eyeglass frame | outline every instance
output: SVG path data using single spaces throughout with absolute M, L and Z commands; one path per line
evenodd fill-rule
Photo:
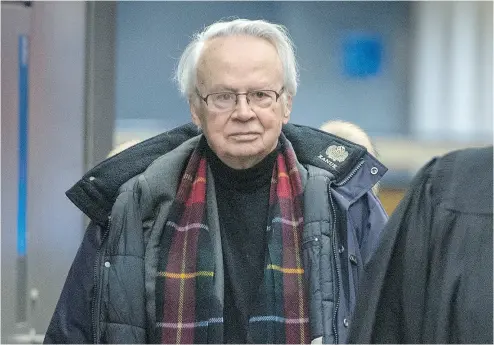
M 239 93 L 228 91 L 211 93 L 206 95 L 205 97 L 201 96 L 198 89 L 196 89 L 196 93 L 199 98 L 205 102 L 207 106 L 209 106 L 208 101 L 208 97 L 212 95 L 221 94 L 234 94 L 236 98 L 235 99 L 235 106 L 238 105 L 238 96 L 243 95 L 245 95 L 247 103 L 250 105 L 250 101 L 247 95 L 252 93 L 259 92 L 265 92 L 267 91 L 272 92 L 276 95 L 275 102 L 278 102 L 278 100 L 282 95 L 285 91 L 285 87 L 283 86 L 280 90 L 279 92 L 273 91 L 275 90 L 264 89 L 248 91 L 248 92 Z M 232 110 L 230 109 L 225 109 L 225 111 L 228 110 Z M 234 109 L 235 107 L 231 108 Z

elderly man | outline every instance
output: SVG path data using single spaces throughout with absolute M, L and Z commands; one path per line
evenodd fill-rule
M 185 125 L 138 144 L 107 160 L 89 172 L 67 192 L 68 197 L 92 220 L 68 277 L 44 342 L 175 343 L 335 343 L 345 341 L 359 273 L 375 246 L 387 216 L 371 189 L 387 169 L 360 146 L 316 129 L 288 124 L 293 100 L 297 90 L 297 68 L 292 43 L 284 27 L 263 21 L 239 20 L 214 23 L 196 36 L 183 53 L 176 73 L 180 88 L 189 101 L 193 124 Z

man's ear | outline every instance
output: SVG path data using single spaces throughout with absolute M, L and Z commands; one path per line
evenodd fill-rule
M 290 118 L 292 107 L 292 97 L 291 95 L 287 95 L 284 103 L 285 103 L 283 107 L 283 124 L 287 124 Z

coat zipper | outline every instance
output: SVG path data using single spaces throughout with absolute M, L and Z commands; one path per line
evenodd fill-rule
M 364 162 L 362 159 L 357 165 L 342 181 L 338 183 L 335 183 L 336 186 L 341 186 L 345 184 L 356 174 L 359 169 L 363 166 Z
M 93 332 L 93 342 L 94 344 L 98 343 L 97 326 L 97 319 L 99 319 L 99 315 L 96 315 L 96 303 L 100 304 L 101 296 L 100 297 L 101 289 L 101 284 L 97 281 L 99 280 L 99 276 L 98 272 L 100 267 L 100 258 L 101 248 L 110 230 L 111 224 L 111 216 L 108 216 L 108 220 L 106 225 L 105 232 L 103 235 L 101 245 L 97 252 L 94 267 L 94 276 L 95 292 L 93 296 L 92 310 Z M 99 313 L 100 306 L 97 307 Z
M 335 340 L 335 344 L 339 344 L 338 329 L 338 323 L 337 316 L 339 308 L 340 300 L 340 272 L 339 267 L 337 263 L 338 258 L 337 251 L 337 245 L 336 226 L 335 228 L 336 220 L 336 213 L 332 195 L 331 192 L 331 181 L 328 187 L 329 193 L 329 197 L 333 218 L 331 233 L 332 235 L 332 247 L 333 257 L 335 265 L 335 274 L 336 272 L 335 281 L 336 297 L 335 306 L 333 314 L 333 329 Z

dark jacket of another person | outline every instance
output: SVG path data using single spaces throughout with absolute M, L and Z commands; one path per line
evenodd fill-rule
M 349 338 L 350 343 L 493 343 L 493 148 L 489 148 L 467 149 L 453 152 L 429 162 L 415 177 L 405 197 L 391 217 L 382 234 L 382 241 L 364 271 Z

